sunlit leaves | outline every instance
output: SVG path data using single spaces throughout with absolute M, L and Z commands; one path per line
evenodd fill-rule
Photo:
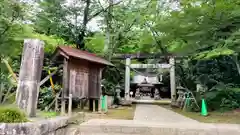
M 100 33 L 96 33 L 93 37 L 90 37 L 86 38 L 86 47 L 91 50 L 95 53 L 102 54 L 103 52 L 104 45 L 105 41 L 106 40 L 104 35 Z

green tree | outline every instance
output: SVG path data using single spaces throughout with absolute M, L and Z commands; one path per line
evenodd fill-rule
M 0 13 L 1 11 L 0 18 L 0 49 L 1 47 L 0 52 L 1 57 L 8 56 L 16 54 L 16 52 L 18 52 L 20 47 L 20 43 L 18 40 L 19 37 L 20 39 L 22 32 L 23 34 L 24 30 L 22 27 L 22 23 L 24 14 L 25 14 L 24 9 L 24 5 L 19 2 L 15 0 L 1 0 L 0 3 Z

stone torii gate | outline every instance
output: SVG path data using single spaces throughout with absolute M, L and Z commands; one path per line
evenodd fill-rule
M 166 58 L 166 56 L 160 56 L 157 54 L 143 55 L 145 54 L 127 54 L 123 55 L 118 55 L 114 57 L 120 59 L 125 59 L 126 62 L 125 67 L 125 96 L 126 100 L 130 100 L 130 93 L 129 95 L 130 89 L 130 74 L 131 68 L 161 68 L 170 69 L 170 80 L 171 98 L 172 102 L 175 101 L 176 97 L 176 88 L 175 71 L 175 56 L 168 56 L 169 60 L 168 64 L 131 64 L 131 59 L 139 59 L 143 58 L 148 59 Z

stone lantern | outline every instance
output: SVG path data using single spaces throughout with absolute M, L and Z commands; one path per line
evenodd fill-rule
M 120 97 L 121 87 L 119 84 L 118 84 L 117 83 L 116 90 L 116 94 L 118 99 L 122 98 Z

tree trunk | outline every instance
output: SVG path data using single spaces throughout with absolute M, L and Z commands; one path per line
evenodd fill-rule
M 111 29 L 112 31 L 111 24 L 112 18 L 111 16 L 113 4 L 113 0 L 109 0 L 109 6 L 108 11 L 105 18 L 106 20 L 106 26 L 107 24 L 106 33 L 106 41 L 104 47 L 104 53 L 107 54 L 108 54 L 108 58 L 110 61 L 110 58 L 112 50 L 111 51 L 112 47 L 110 47 L 111 45 L 111 35 L 110 37 L 111 33 Z
M 24 45 L 22 57 L 20 72 L 17 91 L 16 96 L 16 101 L 19 108 L 24 110 L 27 114 L 30 117 L 34 117 L 36 114 L 37 105 L 39 89 L 39 84 L 41 77 L 42 68 L 43 64 L 44 52 L 44 43 L 41 41 L 37 39 L 28 39 L 24 40 Z
M 84 49 L 85 45 L 84 41 L 85 33 L 87 26 L 89 15 L 89 9 L 91 1 L 92 0 L 86 0 L 86 7 L 84 9 L 83 23 L 81 31 L 78 36 L 78 40 L 77 47 L 79 49 Z

